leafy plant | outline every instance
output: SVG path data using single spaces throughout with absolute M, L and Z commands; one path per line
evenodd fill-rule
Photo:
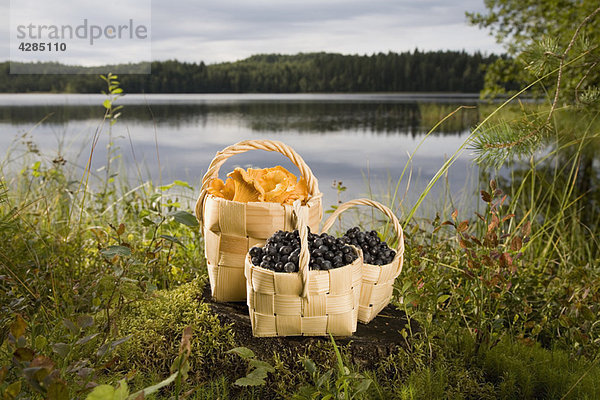
M 80 391 L 98 384 L 94 382 L 100 372 L 93 365 L 102 365 L 115 349 L 119 345 L 126 341 L 128 337 L 123 338 L 102 344 L 99 340 L 100 332 L 90 333 L 95 320 L 89 315 L 81 315 L 74 322 L 65 318 L 61 324 L 66 331 L 64 342 L 49 343 L 48 339 L 40 334 L 34 337 L 32 344 L 27 338 L 28 323 L 18 313 L 11 325 L 7 341 L 12 355 L 12 366 L 3 368 L 6 373 L 10 372 L 19 378 L 5 389 L 12 387 L 16 391 L 16 383 L 20 386 L 22 381 L 26 382 L 32 390 L 52 400 L 69 398 L 69 390 L 66 384 L 66 379 L 75 381 Z
M 312 384 L 301 387 L 294 397 L 296 399 L 340 399 L 349 400 L 359 398 L 365 398 L 372 381 L 361 374 L 352 371 L 345 365 L 340 351 L 332 336 L 330 335 L 331 341 L 337 362 L 337 369 L 331 369 L 324 373 L 321 373 L 314 362 L 308 358 L 303 360 L 303 364 L 312 381 Z
M 143 399 L 149 395 L 157 392 L 162 388 L 167 386 L 176 381 L 175 395 L 175 399 L 179 399 L 181 388 L 181 381 L 187 379 L 189 370 L 189 357 L 191 353 L 191 348 L 190 341 L 192 334 L 191 327 L 185 327 L 183 334 L 179 354 L 173 363 L 171 370 L 172 374 L 167 378 L 156 384 L 131 394 L 125 379 L 121 380 L 116 388 L 107 384 L 97 386 L 86 396 L 86 400 L 136 400 Z
M 255 354 L 252 350 L 245 347 L 236 347 L 226 352 L 229 354 L 236 354 L 246 361 L 248 361 L 247 376 L 238 379 L 233 383 L 238 386 L 261 386 L 265 384 L 268 373 L 276 372 L 273 366 L 266 362 L 257 359 Z

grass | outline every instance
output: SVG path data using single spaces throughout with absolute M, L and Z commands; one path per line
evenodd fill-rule
M 97 385 L 117 386 L 125 379 L 130 394 L 161 381 L 169 385 L 148 396 L 198 399 L 229 398 L 250 399 L 324 397 L 326 392 L 335 398 L 466 399 L 600 399 L 598 350 L 600 346 L 600 255 L 597 236 L 600 224 L 598 180 L 593 168 L 599 130 L 594 115 L 572 117 L 566 112 L 558 114 L 554 125 L 555 143 L 539 156 L 509 166 L 507 174 L 481 175 L 481 197 L 480 215 L 468 215 L 451 199 L 425 201 L 427 191 L 416 205 L 405 203 L 403 186 L 410 182 L 410 164 L 384 197 L 403 219 L 407 252 L 403 275 L 396 283 L 393 303 L 421 325 L 418 332 L 399 332 L 408 342 L 369 370 L 350 362 L 344 347 L 323 340 L 297 354 L 285 350 L 257 356 L 274 367 L 265 385 L 240 387 L 233 383 L 246 374 L 246 366 L 226 351 L 245 344 L 202 302 L 201 293 L 207 280 L 202 238 L 190 213 L 197 190 L 182 181 L 160 187 L 145 181 L 133 187 L 122 174 L 116 178 L 81 175 L 81 169 L 44 156 L 31 144 L 25 148 L 18 170 L 13 152 L 1 166 L 0 209 L 0 398 L 83 398 Z M 386 224 L 367 212 L 357 221 L 386 233 Z M 456 154 L 447 161 L 427 190 L 442 178 Z M 432 218 L 412 217 L 422 203 Z M 458 114 L 441 108 L 451 124 L 459 123 Z M 503 118 L 519 117 L 513 108 Z M 488 121 L 495 124 L 500 113 L 496 112 Z M 192 327 L 192 337 L 184 334 L 186 327 Z M 591 172 L 585 168 L 591 156 Z

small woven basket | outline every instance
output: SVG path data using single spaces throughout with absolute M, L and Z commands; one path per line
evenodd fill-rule
M 352 200 L 340 205 L 330 217 L 325 222 L 322 228 L 322 232 L 327 232 L 341 213 L 355 206 L 362 205 L 374 207 L 384 213 L 390 220 L 396 234 L 397 243 L 396 250 L 396 255 L 391 263 L 384 265 L 376 265 L 363 263 L 363 273 L 361 293 L 359 301 L 359 305 L 358 320 L 363 323 L 369 323 L 389 302 L 393 292 L 393 284 L 395 280 L 402 271 L 404 250 L 404 240 L 402 228 L 397 218 L 389 208 L 378 202 L 368 199 L 363 198 L 361 199 Z
M 308 225 L 316 232 L 322 216 L 322 194 L 319 190 L 317 180 L 303 159 L 290 147 L 279 141 L 261 140 L 251 140 L 240 142 L 226 148 L 216 154 L 202 180 L 202 188 L 196 204 L 195 211 L 205 243 L 205 252 L 212 295 L 216 301 L 225 302 L 246 301 L 246 286 L 244 274 L 244 259 L 250 247 L 264 244 L 267 238 L 279 230 L 290 230 L 293 225 L 293 206 L 278 203 L 258 202 L 243 203 L 224 199 L 208 194 L 207 190 L 212 180 L 218 178 L 219 170 L 225 161 L 234 155 L 253 150 L 261 150 L 278 152 L 286 156 L 296 165 L 308 183 L 309 199 L 302 207 L 308 214 Z
M 349 336 L 356 331 L 362 271 L 362 250 L 356 249 L 359 256 L 354 262 L 346 266 L 326 271 L 309 270 L 308 234 L 305 222 L 307 210 L 297 207 L 298 223 L 301 245 L 299 260 L 299 273 L 279 273 L 253 265 L 249 253 L 245 258 L 245 271 L 247 286 L 247 302 L 254 336 L 264 337 L 273 336 L 321 336 L 329 334 L 336 336 Z

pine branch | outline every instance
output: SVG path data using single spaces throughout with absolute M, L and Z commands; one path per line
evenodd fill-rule
M 474 139 L 471 148 L 476 156 L 475 161 L 479 164 L 485 164 L 498 168 L 508 160 L 512 158 L 520 158 L 529 157 L 540 145 L 543 139 L 549 135 L 550 129 L 550 125 L 534 116 L 525 116 L 521 120 L 514 122 L 510 122 L 502 121 L 498 124 L 484 131 Z M 527 134 L 527 132 L 537 131 L 536 135 Z
M 545 59 L 549 56 L 559 59 L 558 73 L 556 83 L 556 87 L 552 104 L 545 121 L 538 121 L 536 117 L 530 120 L 527 116 L 520 121 L 511 124 L 503 122 L 482 132 L 474 141 L 471 147 L 477 155 L 476 162 L 483 164 L 491 164 L 498 168 L 509 158 L 533 154 L 549 131 L 551 120 L 559 100 L 565 62 L 576 41 L 582 28 L 592 20 L 600 11 L 600 6 L 582 21 L 576 29 L 570 41 L 562 54 L 557 54 L 557 41 L 550 39 L 543 39 L 533 51 L 534 55 L 533 61 L 529 64 L 528 69 L 541 71 L 545 66 Z M 577 86 L 576 93 L 582 83 L 597 64 L 593 63 Z M 589 95 L 594 98 L 595 91 Z M 589 53 L 593 49 L 589 49 L 584 53 Z

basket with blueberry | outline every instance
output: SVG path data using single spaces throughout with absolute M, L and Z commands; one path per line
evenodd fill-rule
M 338 239 L 326 234 L 313 234 L 306 225 L 306 212 L 299 207 L 299 202 L 293 205 L 297 216 L 297 229 L 293 231 L 279 231 L 270 237 L 263 247 L 257 246 L 251 248 L 246 256 L 245 271 L 247 286 L 247 301 L 254 336 L 320 336 L 330 333 L 335 336 L 350 336 L 356 329 L 362 272 L 362 252 L 360 248 L 348 245 L 344 239 Z
M 390 248 L 386 242 L 381 241 L 376 231 L 364 232 L 357 227 L 350 228 L 342 237 L 337 239 L 361 249 L 363 253 L 363 273 L 359 306 L 358 321 L 365 323 L 370 322 L 390 301 L 393 291 L 393 283 L 401 272 L 403 264 L 404 241 L 402 228 L 397 218 L 389 208 L 378 202 L 368 199 L 356 199 L 340 205 L 335 211 L 325 222 L 322 228 L 322 232 L 327 232 L 343 212 L 358 205 L 370 206 L 379 210 L 388 218 L 394 230 L 395 236 L 392 241 L 396 243 L 395 250 Z

